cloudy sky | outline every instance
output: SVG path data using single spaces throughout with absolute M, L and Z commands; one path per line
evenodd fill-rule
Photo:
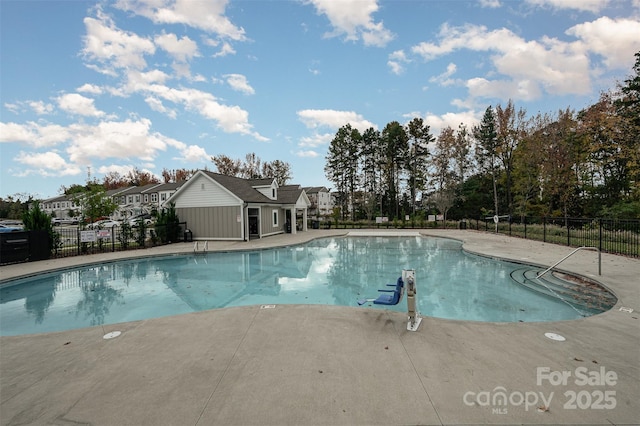
M 0 152 L 1 156 L 0 195 L 29 194 L 41 199 L 57 195 L 61 186 L 86 182 L 88 171 L 98 179 L 112 170 L 124 175 L 134 167 L 159 175 L 164 168 L 215 168 L 209 157 L 222 154 L 238 159 L 253 151 L 265 161 L 282 160 L 292 164 L 293 184 L 331 186 L 323 172 L 327 147 L 338 128 L 348 123 L 362 130 L 372 127 L 382 130 L 389 121 L 409 122 L 414 117 L 423 117 L 436 135 L 446 125 L 475 124 L 489 105 L 504 104 L 511 99 L 531 115 L 570 107 L 578 110 L 596 101 L 601 90 L 607 90 L 631 74 L 635 51 L 640 51 L 640 0 L 448 0 L 194 0 L 42 1 L 0 0 Z

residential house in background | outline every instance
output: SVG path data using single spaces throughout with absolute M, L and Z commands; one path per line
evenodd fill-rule
M 48 215 L 60 219 L 70 219 L 76 214 L 80 206 L 76 205 L 74 201 L 69 197 L 65 195 L 60 195 L 40 202 L 40 209 Z
M 166 201 L 164 205 L 175 204 L 176 212 L 181 221 L 187 222 L 189 230 L 192 231 L 194 239 L 245 240 L 288 232 L 307 231 L 307 219 L 310 202 L 303 188 L 298 185 L 279 186 L 275 179 L 244 179 L 201 170 L 195 174 Z
M 332 213 L 333 206 L 329 190 L 325 187 L 305 187 L 304 189 L 311 203 L 309 210 L 309 215 L 312 217 L 317 219 L 328 216 Z
M 151 214 L 161 208 L 162 203 L 166 201 L 185 182 L 167 183 L 162 184 L 156 183 L 145 185 L 140 187 L 136 186 L 115 189 L 106 191 L 106 196 L 111 198 L 118 208 L 111 216 L 116 220 L 123 220 L 130 217 L 146 213 Z M 73 217 L 80 216 L 80 206 L 76 204 L 71 198 L 65 195 L 60 195 L 40 202 L 40 208 L 50 216 L 61 219 L 69 219 Z

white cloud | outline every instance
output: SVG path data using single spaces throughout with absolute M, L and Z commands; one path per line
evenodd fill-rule
M 102 63 L 107 69 L 104 73 L 113 73 L 112 68 L 141 69 L 146 67 L 145 55 L 155 53 L 155 47 L 152 41 L 134 33 L 123 31 L 117 28 L 110 18 L 99 12 L 97 20 L 87 16 L 84 20 L 86 31 L 84 38 L 84 47 L 82 51 L 86 58 Z
M 294 153 L 297 157 L 306 158 L 315 158 L 320 156 L 320 154 L 315 151 L 311 150 L 305 150 L 307 151 L 301 150 Z
M 43 125 L 33 122 L 27 122 L 26 124 L 8 123 L 0 122 L 0 142 L 20 143 L 40 148 L 54 146 L 60 143 L 67 141 L 71 136 L 67 128 L 55 124 Z
M 38 153 L 26 153 L 21 151 L 13 160 L 23 165 L 30 169 L 24 170 L 23 168 L 21 175 L 24 176 L 35 174 L 48 177 L 53 176 L 73 176 L 78 175 L 83 171 L 77 166 L 66 162 L 59 154 L 54 152 Z
M 126 176 L 130 172 L 135 171 L 136 167 L 132 165 L 122 165 L 112 164 L 98 167 L 96 171 L 101 174 L 106 174 L 114 172 L 122 176 Z
M 54 111 L 53 110 L 53 105 L 49 104 L 46 104 L 42 101 L 32 101 L 28 102 L 29 105 L 33 110 L 36 114 L 41 115 L 49 114 Z
M 211 155 L 207 153 L 205 149 L 197 145 L 192 145 L 184 147 L 181 151 L 181 157 L 176 158 L 176 159 L 190 164 L 194 164 L 210 163 Z
M 449 86 L 455 83 L 450 77 L 457 71 L 457 66 L 453 63 L 449 63 L 445 72 L 437 76 L 432 77 L 428 80 L 431 82 L 437 83 L 443 86 Z
M 177 118 L 177 113 L 174 109 L 167 108 L 163 105 L 162 101 L 155 97 L 149 96 L 145 98 L 145 101 L 149 106 L 152 110 L 165 114 L 169 117 L 173 119 Z
M 4 106 L 7 110 L 17 114 L 23 113 L 29 110 L 33 111 L 36 115 L 43 115 L 50 114 L 54 112 L 54 105 L 46 103 L 42 101 L 36 101 L 28 100 L 26 101 L 20 101 L 13 103 L 5 103 Z
M 236 52 L 232 45 L 226 42 L 224 43 L 223 43 L 219 51 L 214 54 L 213 57 L 223 57 L 229 55 L 235 54 Z
M 485 111 L 478 112 L 474 110 L 469 110 L 456 113 L 450 112 L 438 115 L 428 112 L 423 115 L 417 112 L 408 113 L 403 115 L 408 121 L 416 117 L 422 117 L 425 123 L 430 126 L 430 130 L 431 134 L 437 137 L 443 128 L 450 127 L 456 130 L 461 123 L 466 125 L 469 130 L 475 125 L 479 123 L 484 112 Z
M 407 57 L 403 50 L 398 50 L 389 54 L 387 64 L 391 70 L 391 72 L 397 75 L 404 73 L 404 64 L 411 62 Z
M 382 22 L 374 22 L 372 16 L 379 8 L 376 0 L 343 0 L 339 1 L 331 0 L 307 0 L 306 3 L 311 4 L 316 8 L 317 13 L 326 15 L 334 29 L 333 32 L 325 34 L 328 38 L 340 35 L 344 35 L 346 40 L 351 41 L 356 41 L 361 39 L 365 45 L 382 47 L 386 45 L 395 37 L 394 34 L 385 28 Z
M 313 135 L 304 137 L 301 138 L 298 146 L 302 147 L 315 148 L 319 146 L 328 145 L 335 136 L 335 134 L 327 133 L 322 134 L 314 133 Z
M 102 88 L 96 85 L 87 83 L 75 89 L 77 92 L 94 94 L 98 95 L 103 93 L 103 92 Z
M 88 98 L 76 93 L 71 93 L 60 96 L 56 98 L 59 107 L 63 110 L 72 114 L 95 117 L 102 117 L 105 113 L 97 109 L 94 104 L 94 99 Z
M 186 62 L 199 55 L 197 44 L 187 36 L 185 36 L 179 39 L 175 34 L 169 33 L 171 34 L 164 34 L 156 36 L 154 40 L 157 45 L 167 52 L 177 61 L 182 62 Z
M 506 101 L 509 99 L 517 99 L 527 101 L 538 99 L 541 95 L 539 87 L 535 82 L 526 79 L 520 80 L 489 80 L 482 78 L 472 78 L 467 81 L 466 85 L 469 90 L 470 97 L 497 98 Z
M 399 75 L 403 73 L 404 72 L 404 68 L 399 62 L 395 61 L 388 61 L 387 64 L 393 74 Z
M 364 119 L 361 115 L 351 111 L 323 110 L 317 110 L 309 109 L 307 110 L 302 110 L 297 112 L 299 119 L 309 128 L 313 129 L 325 126 L 336 130 L 345 125 L 348 124 L 362 132 L 371 127 L 377 129 L 376 125 Z
M 595 13 L 599 13 L 603 9 L 608 6 L 611 0 L 525 0 L 530 4 L 541 7 L 550 7 L 556 9 L 570 9 Z
M 164 84 L 169 79 L 169 75 L 157 69 L 146 72 L 142 72 L 135 70 L 131 70 L 126 74 L 127 81 L 125 89 L 130 92 L 135 92 L 139 90 L 143 90 L 151 84 Z
M 250 86 L 245 76 L 240 74 L 228 74 L 224 76 L 229 86 L 234 90 L 241 92 L 245 94 L 255 94 L 255 90 Z
M 94 126 L 79 124 L 73 124 L 70 128 L 75 134 L 67 150 L 71 161 L 80 164 L 90 164 L 90 158 L 104 159 L 109 158 L 123 159 L 128 158 L 135 158 L 145 161 L 152 161 L 159 151 L 166 151 L 167 144 L 164 137 L 160 133 L 150 133 L 151 121 L 143 118 L 136 121 L 129 120 L 121 121 L 104 121 Z
M 567 30 L 566 34 L 574 36 L 582 40 L 584 44 L 584 49 L 604 57 L 604 62 L 608 69 L 624 69 L 630 67 L 633 62 L 633 56 L 640 48 L 640 20 L 622 19 L 615 20 L 605 16 L 597 19 L 597 20 L 576 25 Z
M 499 0 L 480 0 L 480 6 L 484 8 L 497 8 L 501 7 L 501 4 Z
M 249 135 L 260 141 L 270 140 L 254 131 L 248 119 L 248 112 L 237 106 L 229 106 L 220 104 L 212 94 L 194 89 L 175 89 L 162 85 L 154 84 L 143 87 L 139 87 L 138 90 L 153 94 L 155 97 L 164 99 L 171 102 L 182 104 L 186 109 L 196 112 L 206 118 L 217 121 L 220 128 L 227 133 L 237 133 Z
M 203 30 L 210 33 L 214 33 L 221 37 L 237 41 L 242 41 L 246 39 L 244 29 L 235 26 L 224 14 L 228 0 L 208 1 L 176 0 L 120 0 L 116 2 L 115 7 L 146 17 L 157 24 L 182 24 Z
M 413 47 L 412 51 L 428 60 L 462 49 L 495 53 L 490 57 L 497 72 L 508 78 L 497 79 L 495 85 L 500 85 L 503 89 L 509 86 L 515 90 L 508 96 L 517 99 L 534 99 L 540 96 L 542 87 L 547 93 L 558 94 L 587 94 L 591 88 L 589 62 L 584 44 L 579 42 L 568 43 L 544 36 L 540 41 L 527 41 L 505 28 L 489 31 L 486 27 L 468 24 L 461 27 L 451 27 L 445 24 L 440 28 L 439 43 L 423 42 Z M 471 87 L 479 88 L 477 79 L 471 79 L 467 84 Z M 478 93 L 489 93 L 479 89 Z

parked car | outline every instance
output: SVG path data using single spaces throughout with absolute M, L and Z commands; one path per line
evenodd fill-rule
M 141 214 L 143 215 L 138 215 L 127 219 L 127 223 L 132 227 L 137 227 L 140 221 L 140 220 L 144 220 L 145 225 L 149 225 L 153 224 L 153 217 L 149 214 Z
M 77 225 L 80 221 L 76 218 L 53 218 L 51 223 L 55 226 L 66 225 Z
M 15 226 L 12 226 L 0 224 L 0 232 L 3 233 L 16 232 L 23 231 L 23 228 Z
M 117 227 L 121 226 L 120 222 L 108 219 L 109 220 L 105 220 L 97 221 L 91 224 L 87 225 L 87 229 L 101 229 Z

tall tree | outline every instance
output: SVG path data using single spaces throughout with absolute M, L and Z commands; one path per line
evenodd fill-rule
M 458 185 L 461 185 L 466 179 L 470 169 L 471 168 L 470 153 L 471 144 L 469 131 L 465 125 L 461 123 L 458 128 L 452 150 L 452 159 L 454 163 L 455 178 Z
M 577 124 L 572 110 L 568 109 L 558 111 L 556 120 L 548 125 L 543 131 L 544 141 L 541 147 L 544 160 L 540 165 L 540 175 L 542 192 L 547 201 L 549 214 L 554 214 L 558 209 L 564 217 L 568 218 L 572 206 L 576 200 L 578 181 L 576 171 L 577 167 L 583 160 L 580 156 L 581 152 L 579 140 L 576 133 Z
M 441 131 L 436 141 L 435 151 L 432 157 L 433 170 L 432 175 L 434 179 L 434 192 L 431 199 L 446 221 L 448 211 L 453 205 L 455 201 L 455 192 L 457 184 L 455 171 L 453 170 L 452 163 L 456 141 L 456 136 L 454 131 L 449 125 Z
M 85 186 L 75 185 L 68 189 L 67 194 L 76 205 L 80 206 L 80 211 L 84 221 L 89 224 L 96 219 L 103 216 L 110 216 L 118 207 L 111 197 L 107 196 L 104 186 L 94 181 L 90 181 Z
M 403 126 L 398 121 L 392 121 L 386 125 L 381 134 L 381 138 L 383 146 L 384 179 L 386 183 L 387 195 L 390 204 L 388 212 L 389 216 L 395 217 L 399 217 L 399 202 L 400 182 L 401 174 L 406 163 L 409 148 L 408 143 L 408 136 Z
M 241 173 L 243 178 L 250 179 L 259 179 L 263 177 L 261 174 L 261 168 L 262 160 L 253 152 L 246 155 L 244 164 L 241 168 Z
M 241 173 L 242 168 L 242 164 L 241 160 L 237 159 L 233 159 L 227 155 L 221 154 L 210 158 L 215 165 L 218 173 L 229 176 L 239 177 Z
M 354 194 L 359 180 L 358 166 L 362 137 L 357 129 L 352 128 L 350 124 L 347 124 L 338 130 L 333 140 L 331 141 L 327 155 L 327 162 L 325 166 L 325 174 L 328 180 L 334 183 L 338 194 L 338 199 L 341 209 L 341 213 L 343 220 L 346 216 L 347 212 L 351 212 L 351 219 L 355 218 Z
M 599 101 L 582 111 L 578 115 L 578 134 L 584 138 L 584 147 L 587 163 L 584 168 L 585 172 L 582 180 L 587 186 L 587 192 L 595 201 L 596 206 L 610 206 L 619 202 L 629 193 L 630 184 L 628 170 L 629 154 L 624 145 L 624 137 L 620 133 L 623 118 L 617 114 L 612 95 L 606 92 L 601 94 Z M 592 210 L 591 215 L 597 215 L 601 212 Z
M 367 219 L 372 220 L 377 203 L 378 199 L 382 202 L 381 191 L 381 179 L 382 175 L 381 168 L 381 157 L 382 149 L 380 132 L 371 127 L 362 134 L 361 149 L 361 177 L 360 181 L 364 192 L 363 206 L 367 216 Z
M 194 175 L 198 171 L 195 169 L 174 169 L 172 170 L 164 168 L 162 172 L 162 176 L 164 183 L 173 183 L 182 182 L 187 180 Z
M 518 144 L 525 135 L 526 127 L 526 112 L 521 107 L 517 112 L 511 99 L 505 108 L 498 104 L 495 111 L 496 123 L 496 153 L 500 160 L 505 174 L 505 190 L 507 198 L 507 204 L 509 215 L 513 214 L 512 180 L 514 152 Z
M 103 178 L 103 185 L 106 190 L 111 190 L 129 186 L 128 180 L 117 172 L 113 171 L 105 174 Z
M 406 131 L 408 136 L 409 150 L 409 154 L 407 162 L 408 178 L 408 184 L 410 195 L 412 210 L 415 215 L 417 192 L 424 190 L 427 183 L 429 149 L 428 145 L 435 141 L 435 137 L 430 133 L 430 126 L 425 124 L 422 118 L 416 117 L 407 124 Z
M 523 139 L 518 145 L 514 152 L 514 166 L 513 181 L 514 203 L 514 211 L 522 217 L 532 213 L 537 197 L 540 193 L 540 166 L 544 161 L 543 155 L 545 142 L 547 138 L 544 134 L 551 121 L 551 119 L 548 114 L 539 113 L 529 121 L 529 127 Z M 543 214 L 540 210 L 535 212 L 539 214 Z
M 274 178 L 279 186 L 286 185 L 291 178 L 291 168 L 289 163 L 279 160 L 275 160 L 271 162 L 266 162 L 262 164 L 262 177 L 267 178 Z
M 492 107 L 490 105 L 486 110 L 480 124 L 474 127 L 472 132 L 476 142 L 476 147 L 475 154 L 478 165 L 481 172 L 490 174 L 492 178 L 494 201 L 494 215 L 498 215 L 498 194 L 497 189 L 498 167 L 498 153 L 497 149 L 498 145 L 497 136 L 495 114 Z
M 636 60 L 633 69 L 635 74 L 624 80 L 624 84 L 619 87 L 620 95 L 616 102 L 617 114 L 621 117 L 619 137 L 622 139 L 622 145 L 628 159 L 628 176 L 631 186 L 631 200 L 635 202 L 640 209 L 640 143 L 638 143 L 638 135 L 640 135 L 640 50 L 635 55 Z
M 144 171 L 137 168 L 132 169 L 134 170 L 129 171 L 126 178 L 129 184 L 133 186 L 144 186 L 151 183 L 160 183 L 159 179 L 148 171 Z

